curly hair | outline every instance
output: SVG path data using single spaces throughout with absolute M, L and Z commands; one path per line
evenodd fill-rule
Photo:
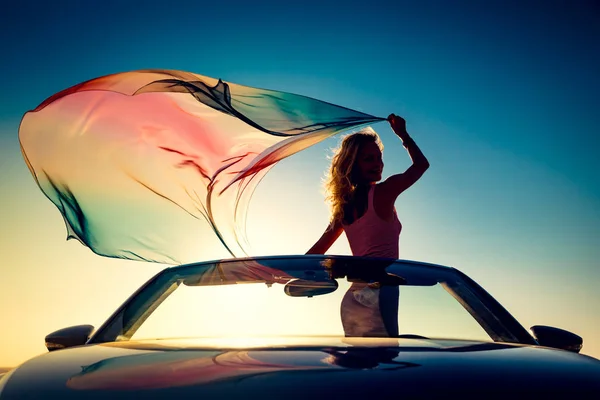
M 326 200 L 329 204 L 331 211 L 331 223 L 342 222 L 344 219 L 344 212 L 345 206 L 353 200 L 357 184 L 353 178 L 353 172 L 354 166 L 359 150 L 364 144 L 373 142 L 377 144 L 382 152 L 383 150 L 383 145 L 377 133 L 372 128 L 368 127 L 356 132 L 348 135 L 343 138 L 339 147 L 334 150 L 332 161 L 324 182 Z

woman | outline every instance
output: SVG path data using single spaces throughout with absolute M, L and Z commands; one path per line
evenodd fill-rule
M 353 255 L 360 256 L 399 258 L 398 239 L 402 228 L 395 211 L 394 204 L 398 196 L 417 181 L 429 167 L 429 162 L 406 130 L 406 121 L 400 117 L 392 114 L 387 118 L 393 130 L 401 140 L 413 162 L 411 166 L 403 173 L 393 175 L 380 183 L 383 167 L 382 154 L 383 146 L 375 132 L 362 131 L 346 136 L 332 160 L 326 184 L 327 198 L 331 204 L 332 212 L 330 223 L 323 235 L 306 254 L 324 254 L 345 230 Z
M 334 154 L 326 183 L 327 197 L 331 205 L 332 213 L 330 223 L 321 237 L 306 254 L 324 254 L 339 237 L 344 230 L 354 256 L 393 258 L 399 258 L 399 237 L 402 227 L 395 210 L 394 204 L 398 196 L 417 181 L 429 167 L 429 162 L 406 130 L 406 121 L 401 117 L 391 114 L 388 118 L 392 129 L 401 140 L 413 162 L 411 166 L 403 173 L 393 175 L 381 182 L 383 166 L 382 155 L 383 145 L 374 131 L 361 131 L 345 137 L 338 151 Z M 342 321 L 347 336 L 397 336 L 397 331 L 398 287 L 390 287 L 380 290 L 378 284 L 354 283 L 342 301 Z M 374 308 L 381 312 L 374 313 Z

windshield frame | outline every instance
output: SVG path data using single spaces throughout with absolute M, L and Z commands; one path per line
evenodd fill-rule
M 222 269 L 235 263 L 258 263 L 267 264 L 289 262 L 285 271 L 314 270 L 318 276 L 327 270 L 326 265 L 341 265 L 341 274 L 349 280 L 355 272 L 351 265 L 358 263 L 368 263 L 377 267 L 372 270 L 380 270 L 396 274 L 410 275 L 409 284 L 428 285 L 433 276 L 435 283 L 441 283 L 443 288 L 460 303 L 488 334 L 493 341 L 536 345 L 535 340 L 528 332 L 507 310 L 479 285 L 465 274 L 454 268 L 428 263 L 405 260 L 381 259 L 349 256 L 313 255 L 297 255 L 293 256 L 274 256 L 239 258 L 202 262 L 167 268 L 158 273 L 144 284 L 125 301 L 88 340 L 88 344 L 102 343 L 129 340 L 150 314 L 181 284 L 189 281 L 189 275 L 212 269 L 219 273 L 206 285 L 233 284 L 241 282 L 227 281 Z M 449 286 L 442 282 L 453 282 Z M 265 282 L 257 279 L 251 282 Z

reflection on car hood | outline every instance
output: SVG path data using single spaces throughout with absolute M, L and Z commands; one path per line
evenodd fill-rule
M 223 350 L 227 341 L 222 339 L 135 341 L 91 345 L 57 351 L 40 356 L 22 365 L 11 374 L 0 398 L 51 398 L 58 395 L 61 399 L 117 398 L 171 398 L 178 395 L 191 395 L 204 398 L 240 398 L 273 397 L 318 399 L 341 395 L 351 399 L 393 392 L 402 393 L 403 398 L 417 397 L 495 395 L 515 396 L 545 393 L 556 395 L 562 393 L 580 398 L 600 392 L 600 361 L 590 357 L 546 348 L 508 344 L 445 340 L 402 339 L 288 338 L 267 349 L 260 339 L 229 340 L 228 350 Z

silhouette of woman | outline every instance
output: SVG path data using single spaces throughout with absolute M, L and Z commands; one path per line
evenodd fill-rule
M 377 257 L 398 259 L 399 255 L 399 237 L 402 226 L 397 216 L 394 204 L 398 196 L 416 182 L 429 167 L 429 162 L 406 130 L 406 121 L 401 117 L 391 114 L 388 119 L 392 129 L 402 142 L 412 160 L 412 165 L 403 173 L 393 175 L 381 182 L 383 167 L 382 153 L 383 145 L 378 136 L 372 129 L 368 128 L 347 136 L 343 139 L 340 147 L 334 154 L 326 182 L 327 199 L 330 203 L 332 212 L 329 225 L 321 237 L 306 254 L 324 254 L 344 231 L 354 256 Z M 342 321 L 347 336 L 397 336 L 398 287 L 383 286 L 379 283 L 353 283 L 342 302 Z

